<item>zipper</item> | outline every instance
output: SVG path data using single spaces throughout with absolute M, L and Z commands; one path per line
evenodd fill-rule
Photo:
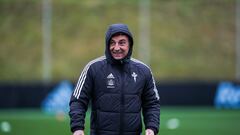
M 124 119 L 124 71 L 121 71 L 121 87 L 120 94 L 121 98 L 120 111 L 120 135 L 123 135 L 123 131 Z

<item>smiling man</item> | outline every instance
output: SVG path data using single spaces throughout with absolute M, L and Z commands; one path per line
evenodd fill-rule
M 110 50 L 111 54 L 114 59 L 119 60 L 124 59 L 124 57 L 126 57 L 129 51 L 129 43 L 127 35 L 125 35 L 122 33 L 117 33 L 114 35 L 113 36 L 110 42 Z
M 114 24 L 110 25 L 106 33 L 106 43 L 105 56 L 100 57 L 88 63 L 83 70 L 70 100 L 70 111 L 69 113 L 71 121 L 71 130 L 74 135 L 84 135 L 84 131 L 85 117 L 89 101 L 91 100 L 91 110 L 90 135 L 140 135 L 142 132 L 142 115 L 146 130 L 145 135 L 155 135 L 159 132 L 160 114 L 160 100 L 153 76 L 150 68 L 143 63 L 135 59 L 131 58 L 133 45 L 133 38 L 131 33 L 129 30 L 127 25 L 123 24 Z

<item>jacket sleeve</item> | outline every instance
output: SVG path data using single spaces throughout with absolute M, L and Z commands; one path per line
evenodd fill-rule
M 71 131 L 73 132 L 77 130 L 84 130 L 85 118 L 86 112 L 88 108 L 88 104 L 91 97 L 91 92 L 93 88 L 93 83 L 91 74 L 91 70 L 89 66 L 87 65 L 83 70 L 76 85 L 71 97 L 69 105 L 70 107 L 69 115 L 70 117 L 70 123 Z
M 156 135 L 158 133 L 160 124 L 160 99 L 158 91 L 155 84 L 155 81 L 150 70 L 150 68 L 146 75 L 147 76 L 146 79 L 147 79 L 146 82 L 145 87 L 143 91 L 142 100 L 142 104 L 143 112 L 144 122 L 146 129 L 152 129 Z

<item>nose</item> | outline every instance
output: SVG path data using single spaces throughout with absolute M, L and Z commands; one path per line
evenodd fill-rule
M 120 47 L 117 43 L 114 47 L 114 50 L 120 50 Z

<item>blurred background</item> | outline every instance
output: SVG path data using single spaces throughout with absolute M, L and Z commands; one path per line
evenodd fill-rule
M 104 54 L 105 44 L 105 33 L 109 25 L 113 23 L 124 23 L 128 25 L 133 34 L 134 44 L 133 57 L 143 61 L 150 66 L 156 80 L 161 100 L 161 120 L 160 133 L 164 135 L 223 135 L 227 134 L 236 135 L 240 133 L 238 126 L 240 122 L 240 6 L 240 0 L 132 0 L 128 1 L 118 0 L 6 0 L 0 0 L 0 135 L 31 135 L 54 134 L 63 135 L 70 134 L 68 111 L 68 103 L 72 91 L 84 66 L 91 60 Z M 86 119 L 86 132 L 88 135 L 89 125 L 89 113 Z

